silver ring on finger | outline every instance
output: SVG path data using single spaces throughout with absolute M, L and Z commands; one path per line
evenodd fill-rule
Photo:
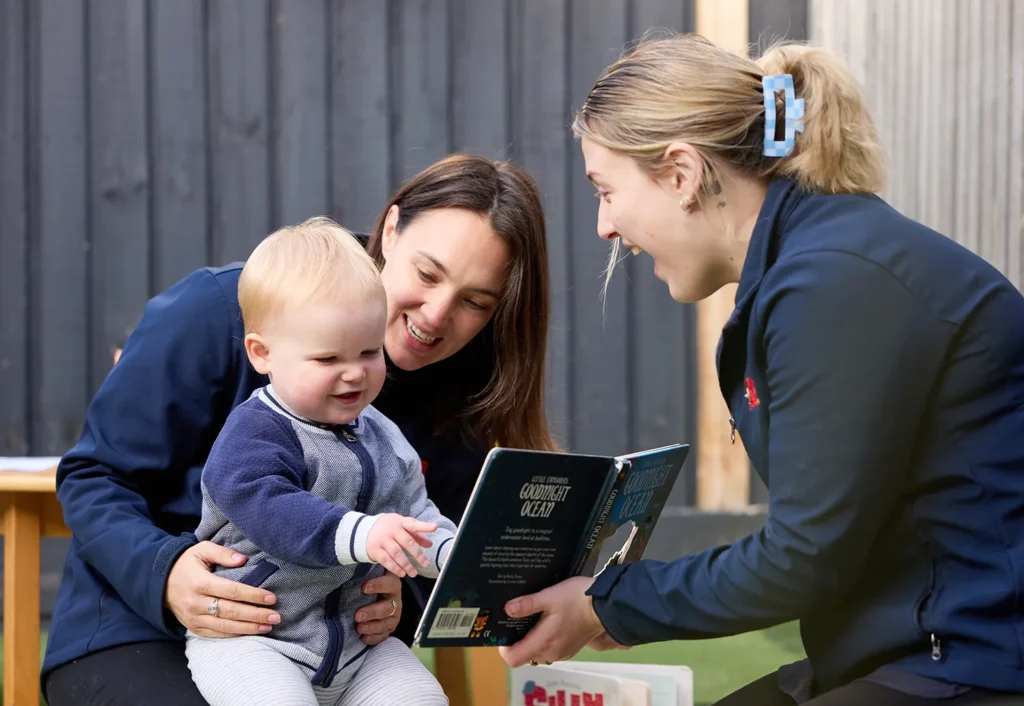
M 391 600 L 392 608 L 392 610 L 388 617 L 393 617 L 395 614 L 397 610 L 397 601 L 393 600 Z
M 207 612 L 214 617 L 218 617 L 219 613 L 219 598 L 212 599 L 207 608 Z

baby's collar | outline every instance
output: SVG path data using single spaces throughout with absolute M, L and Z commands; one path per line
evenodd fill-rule
M 310 419 L 297 414 L 285 405 L 278 397 L 273 389 L 272 384 L 269 384 L 257 392 L 260 399 L 275 411 L 307 425 L 330 431 L 341 430 L 358 430 L 360 419 L 359 417 L 347 424 L 333 424 L 325 423 Z

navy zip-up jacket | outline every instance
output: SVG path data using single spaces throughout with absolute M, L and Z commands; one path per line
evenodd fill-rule
M 184 648 L 185 630 L 163 604 L 165 581 L 176 558 L 194 543 L 201 512 L 200 474 L 214 441 L 230 412 L 269 380 L 251 368 L 243 346 L 244 331 L 236 293 L 242 263 L 197 270 L 151 300 L 121 356 L 90 403 L 80 442 L 61 459 L 57 475 L 57 496 L 73 535 L 55 605 L 42 676 L 61 664 L 111 646 L 152 640 L 179 640 Z M 387 405 L 377 407 L 397 424 L 424 462 L 427 493 L 443 514 L 458 524 L 488 449 L 469 446 L 458 433 L 435 435 L 423 400 L 406 398 L 387 381 Z M 413 624 L 418 617 L 417 605 L 407 600 L 403 607 L 403 625 Z M 430 591 L 430 580 L 417 578 L 412 594 Z
M 718 361 L 721 388 L 752 464 L 769 489 L 769 517 L 763 528 L 736 542 L 671 562 L 643 561 L 606 570 L 589 589 L 596 612 L 611 635 L 622 644 L 731 635 L 797 619 L 817 687 L 826 691 L 887 665 L 925 677 L 994 690 L 1024 691 L 1024 298 L 998 271 L 957 243 L 903 216 L 872 195 L 810 195 L 785 179 L 771 183 L 743 265 L 734 311 L 723 330 Z

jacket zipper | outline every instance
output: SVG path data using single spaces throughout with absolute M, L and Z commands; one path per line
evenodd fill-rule
M 335 666 L 344 647 L 344 635 L 340 622 L 339 608 L 343 587 L 339 587 L 330 593 L 325 599 L 324 609 L 325 621 L 328 631 L 328 644 L 324 659 L 313 678 L 313 682 L 325 688 L 330 686 L 336 673 Z
M 737 425 L 734 417 L 730 416 L 729 420 L 730 428 L 730 443 L 735 445 Z
M 330 685 L 337 672 L 336 665 L 344 646 L 344 634 L 339 613 L 339 609 L 342 587 L 339 587 L 325 598 L 324 616 L 328 634 L 328 645 L 323 662 L 314 677 L 314 682 L 326 687 Z M 373 492 L 375 481 L 375 470 L 370 455 L 347 426 L 341 426 L 334 429 L 335 436 L 345 444 L 357 457 L 360 463 L 363 481 L 354 510 L 365 513 Z
M 942 645 L 941 640 L 936 633 L 929 633 L 925 631 L 922 622 L 922 613 L 935 590 L 936 572 L 934 559 L 929 558 L 929 581 L 927 590 L 923 596 L 917 601 L 914 607 L 914 622 L 919 632 L 924 635 L 928 635 L 930 640 L 931 652 L 931 659 L 936 662 L 941 661 L 942 657 Z

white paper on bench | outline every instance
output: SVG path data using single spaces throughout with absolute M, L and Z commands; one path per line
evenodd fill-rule
M 48 469 L 56 465 L 60 461 L 60 457 L 0 457 L 0 471 L 19 471 L 36 472 Z

